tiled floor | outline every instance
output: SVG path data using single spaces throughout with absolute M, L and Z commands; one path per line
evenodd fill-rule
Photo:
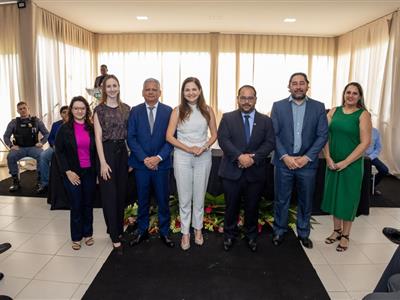
M 69 238 L 69 211 L 50 211 L 45 199 L 39 198 L 7 197 L 0 195 L 0 242 L 11 242 L 13 248 L 0 255 L 0 271 L 6 275 L 0 283 L 0 294 L 5 294 L 17 299 L 80 299 L 111 252 L 112 246 L 106 234 L 103 216 L 101 209 L 95 209 L 94 218 L 95 245 L 91 247 L 83 246 L 79 252 L 71 249 Z M 350 248 L 344 253 L 335 252 L 335 245 L 327 245 L 322 241 L 332 232 L 331 218 L 327 216 L 316 216 L 318 223 L 310 233 L 315 246 L 312 250 L 305 250 L 332 299 L 360 299 L 373 289 L 396 248 L 394 244 L 390 243 L 380 232 L 384 226 L 400 227 L 400 208 L 372 208 L 370 216 L 363 216 L 356 219 L 351 236 Z

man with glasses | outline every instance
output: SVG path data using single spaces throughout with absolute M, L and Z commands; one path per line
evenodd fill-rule
M 265 180 L 265 168 L 267 156 L 274 149 L 275 143 L 274 133 L 271 119 L 255 110 L 255 105 L 257 100 L 255 87 L 248 85 L 244 85 L 239 89 L 237 98 L 239 109 L 228 113 L 224 114 L 218 130 L 218 141 L 220 146 L 223 151 L 223 155 L 219 169 L 219 176 L 222 177 L 226 206 L 224 225 L 224 241 L 223 246 L 225 251 L 229 251 L 232 247 L 236 238 L 239 234 L 237 224 L 239 213 L 241 200 L 243 197 L 244 207 L 244 227 L 248 246 L 253 253 L 257 250 L 258 205 L 261 198 Z
M 297 195 L 297 221 L 296 226 L 299 239 L 304 247 L 313 248 L 312 242 L 309 238 L 310 230 L 310 221 L 315 185 L 315 178 L 318 165 L 318 155 L 328 140 L 328 124 L 324 104 L 306 96 L 309 82 L 306 73 L 294 73 L 290 78 L 288 88 L 290 93 L 289 97 L 273 104 L 271 116 L 275 133 L 276 145 L 273 161 L 275 167 L 274 178 L 274 221 L 272 242 L 277 247 L 284 241 L 284 235 L 288 229 L 288 211 L 292 194 L 292 188 L 296 185 Z

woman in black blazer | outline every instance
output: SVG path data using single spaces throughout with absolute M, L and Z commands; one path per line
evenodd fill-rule
M 91 111 L 87 100 L 81 96 L 77 96 L 72 99 L 69 108 L 69 120 L 61 126 L 57 134 L 55 142 L 55 153 L 63 179 L 64 184 L 70 204 L 71 211 L 70 218 L 70 223 L 72 246 L 73 250 L 79 250 L 81 247 L 82 238 L 87 246 L 94 245 L 93 232 L 93 204 L 96 182 L 95 161 L 96 153 L 94 133 L 93 125 L 91 119 Z

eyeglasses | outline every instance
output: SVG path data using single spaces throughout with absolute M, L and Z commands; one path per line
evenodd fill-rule
M 243 103 L 247 101 L 250 102 L 252 102 L 256 100 L 256 97 L 253 96 L 249 97 L 240 96 L 239 99 L 239 101 Z

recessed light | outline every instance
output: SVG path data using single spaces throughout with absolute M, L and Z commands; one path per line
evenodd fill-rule
M 141 21 L 148 20 L 148 16 L 136 16 L 136 19 Z
M 292 23 L 296 22 L 296 18 L 286 18 L 285 17 L 284 22 L 288 23 Z

